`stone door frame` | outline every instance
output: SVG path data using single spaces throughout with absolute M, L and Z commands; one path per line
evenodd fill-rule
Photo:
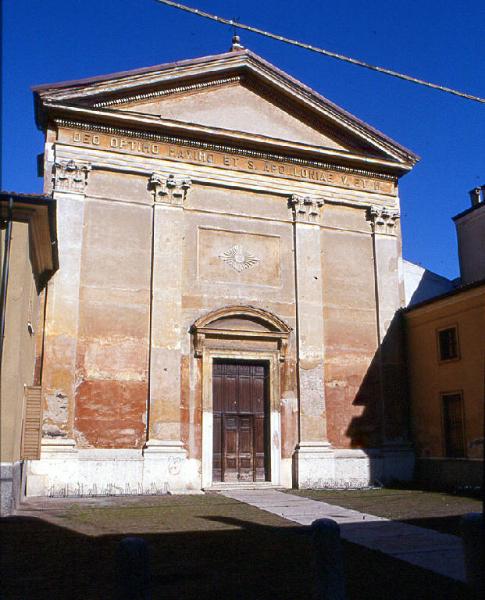
M 244 362 L 249 361 L 268 364 L 269 427 L 268 445 L 270 472 L 270 481 L 272 485 L 280 485 L 281 448 L 280 382 L 280 354 L 279 350 L 267 351 L 260 351 L 220 348 L 203 348 L 202 355 L 202 489 L 209 488 L 213 485 L 213 386 L 212 376 L 214 360 L 226 359 Z

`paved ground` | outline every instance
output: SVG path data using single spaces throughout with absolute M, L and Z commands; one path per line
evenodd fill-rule
M 115 556 L 119 540 L 129 534 L 139 535 L 149 543 L 153 579 L 153 600 L 306 600 L 311 599 L 314 585 L 313 550 L 308 528 L 274 514 L 220 495 L 154 497 L 39 500 L 25 504 L 17 516 L 0 520 L 1 566 L 2 580 L 0 594 L 2 600 L 50 600 L 54 598 L 74 600 L 119 600 L 119 578 Z M 466 587 L 461 583 L 415 566 L 379 552 L 343 540 L 343 544 L 348 600 L 453 600 L 469 598 Z
M 235 490 L 224 492 L 225 496 L 251 505 L 302 525 L 309 525 L 315 520 L 321 518 L 333 519 L 340 525 L 342 538 L 350 542 L 378 551 L 441 575 L 460 581 L 465 581 L 463 550 L 461 541 L 459 537 L 395 521 L 382 517 L 307 498 L 300 495 L 293 495 L 274 490 Z
M 446 493 L 408 489 L 374 488 L 357 490 L 289 490 L 291 494 L 325 502 L 386 518 L 454 535 L 460 535 L 460 519 L 462 515 L 471 512 L 480 512 L 482 508 L 481 499 Z

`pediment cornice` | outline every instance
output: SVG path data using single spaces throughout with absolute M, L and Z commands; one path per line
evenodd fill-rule
M 54 117 L 74 118 L 123 126 L 140 127 L 198 137 L 207 137 L 219 141 L 237 139 L 254 147 L 262 146 L 277 148 L 283 146 L 292 152 L 325 155 L 328 160 L 368 163 L 369 159 L 387 170 L 401 174 L 411 169 L 418 159 L 416 155 L 306 86 L 248 50 L 236 50 L 228 53 L 122 73 L 65 83 L 34 87 L 37 108 L 36 115 L 38 125 L 43 128 Z M 288 141 L 214 127 L 209 127 L 132 112 L 128 114 L 118 108 L 150 98 L 162 98 L 171 94 L 184 94 L 213 86 L 233 84 L 241 82 L 254 88 L 260 87 L 280 101 L 294 106 L 297 111 L 302 112 L 347 138 L 357 146 L 367 147 L 369 151 L 348 152 L 302 144 L 289 144 Z

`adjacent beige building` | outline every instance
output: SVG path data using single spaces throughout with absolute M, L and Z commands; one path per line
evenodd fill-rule
M 408 435 L 400 324 L 394 315 L 404 303 L 399 212 L 398 180 L 415 164 L 417 156 L 251 52 L 236 45 L 228 53 L 84 80 L 36 87 L 37 124 L 45 131 L 45 192 L 57 201 L 60 268 L 49 285 L 46 303 L 42 390 L 43 412 L 41 459 L 28 461 L 26 492 L 31 495 L 69 495 L 188 492 L 228 485 L 358 486 L 377 480 L 410 478 L 414 461 Z
M 461 283 L 466 285 L 485 278 L 485 185 L 480 188 L 475 188 L 470 192 L 471 200 L 471 207 L 455 216 L 453 219 L 455 223 L 458 241 L 458 247 L 461 279 Z
M 20 496 L 22 473 L 22 460 L 39 458 L 41 403 L 41 366 L 43 311 L 43 292 L 47 282 L 57 267 L 56 231 L 55 226 L 55 204 L 51 199 L 40 196 L 0 193 L 1 238 L 0 243 L 1 314 L 2 318 L 0 393 L 0 494 L 2 515 L 10 513 Z

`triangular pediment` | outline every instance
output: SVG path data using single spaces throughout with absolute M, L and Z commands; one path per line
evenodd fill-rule
M 371 158 L 404 171 L 409 170 L 418 158 L 411 152 L 247 50 L 240 50 L 224 54 L 75 82 L 35 87 L 38 123 L 42 126 L 48 119 L 47 114 L 55 115 L 71 113 L 80 118 L 121 124 L 174 132 L 179 135 L 202 136 L 255 145 L 287 147 L 288 151 L 317 152 L 343 157 L 350 156 L 355 160 Z
M 307 118 L 302 114 L 297 114 L 288 107 L 279 106 L 275 100 L 268 99 L 239 83 L 223 85 L 215 85 L 187 92 L 168 94 L 148 102 L 138 102 L 119 107 L 120 110 L 137 113 L 156 115 L 162 118 L 236 131 L 323 147 L 345 150 L 346 146 L 330 134 L 326 135 L 319 130 L 318 123 Z

